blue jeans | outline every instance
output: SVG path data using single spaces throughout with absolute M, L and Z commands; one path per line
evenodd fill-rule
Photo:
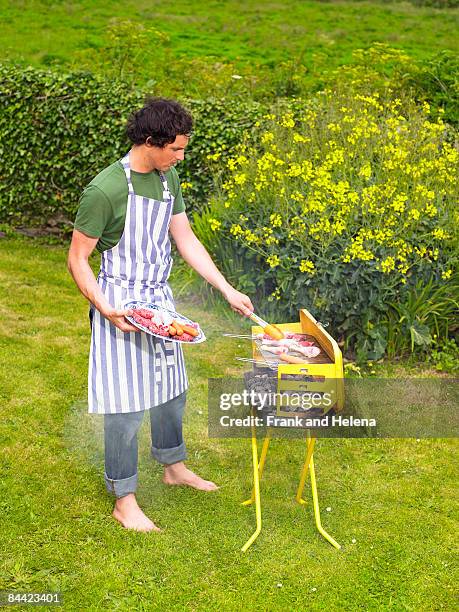
M 144 417 L 144 411 L 139 412 L 110 414 L 104 414 L 105 464 L 105 480 L 107 491 L 119 498 L 135 492 L 137 487 L 137 475 L 138 449 L 137 434 Z M 182 420 L 186 399 L 186 391 L 180 395 L 165 403 L 149 409 L 151 432 L 151 454 L 159 462 L 166 465 L 176 463 L 186 459 L 186 449 L 182 433 Z

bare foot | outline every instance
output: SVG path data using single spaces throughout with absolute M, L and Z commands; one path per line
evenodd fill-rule
M 164 483 L 168 485 L 186 485 L 202 491 L 214 491 L 218 489 L 218 487 L 215 483 L 203 479 L 187 468 L 182 461 L 177 463 L 165 466 L 163 480 Z
M 116 520 L 118 520 L 125 528 L 143 532 L 156 531 L 161 531 L 143 512 L 138 505 L 134 494 L 132 493 L 116 500 L 115 507 L 112 514 Z

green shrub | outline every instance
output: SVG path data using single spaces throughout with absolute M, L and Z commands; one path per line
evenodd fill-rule
M 414 352 L 415 348 L 426 349 L 442 343 L 447 343 L 449 334 L 458 325 L 459 301 L 459 274 L 456 273 L 452 278 L 448 278 L 447 282 L 440 282 L 431 274 L 427 280 L 419 278 L 414 286 L 414 278 L 410 284 L 408 292 L 400 292 L 396 301 L 387 303 L 387 317 L 385 321 L 388 330 L 387 347 L 388 356 L 391 357 L 409 351 Z
M 42 222 L 60 212 L 73 219 L 82 189 L 103 168 L 124 155 L 129 146 L 124 134 L 124 127 L 128 114 L 142 105 L 147 92 L 138 90 L 122 81 L 82 72 L 64 74 L 9 65 L 0 65 L 0 153 L 2 161 L 0 172 L 0 221 L 12 224 Z M 262 104 L 250 101 L 236 104 L 231 100 L 210 98 L 206 100 L 181 100 L 190 110 L 195 120 L 196 128 L 185 159 L 179 170 L 190 209 L 198 210 L 206 200 L 213 185 L 213 177 L 207 157 L 216 148 L 220 149 L 223 160 L 264 112 Z
M 434 340 L 432 350 L 429 356 L 429 360 L 434 366 L 437 371 L 442 371 L 455 374 L 459 373 L 459 346 L 453 338 L 441 343 Z
M 289 111 L 267 117 L 272 126 L 261 134 L 259 146 L 243 145 L 229 162 L 230 177 L 223 181 L 220 196 L 212 200 L 205 216 L 212 232 L 197 230 L 223 266 L 230 256 L 232 243 L 238 245 L 233 250 L 235 259 L 244 264 L 243 271 L 237 266 L 233 279 L 241 290 L 250 290 L 254 281 L 260 289 L 255 301 L 261 313 L 272 312 L 278 321 L 295 317 L 298 308 L 307 307 L 322 321 L 329 321 L 334 335 L 343 339 L 347 349 L 352 349 L 359 360 L 380 358 L 389 348 L 392 354 L 427 348 L 433 334 L 450 322 L 457 312 L 457 285 L 452 283 L 458 259 L 457 174 L 459 155 L 453 141 L 455 135 L 441 119 L 431 120 L 427 103 L 421 109 L 408 99 L 394 98 L 388 89 L 386 95 L 361 93 L 355 84 L 326 90 L 307 103 L 296 102 Z M 272 301 L 270 310 L 265 299 Z
M 71 217 L 75 213 L 82 188 L 103 168 L 122 155 L 127 146 L 124 134 L 126 111 L 141 104 L 143 95 L 129 90 L 122 82 L 105 80 L 91 73 L 63 74 L 29 68 L 23 69 L 3 64 L 0 68 L 0 124 L 1 144 L 0 221 L 13 223 L 43 221 L 59 212 Z
M 315 88 L 317 90 L 334 87 L 335 83 L 347 83 L 360 92 L 364 92 L 370 89 L 383 95 L 390 89 L 394 97 L 398 96 L 411 98 L 419 103 L 428 102 L 431 107 L 432 117 L 442 116 L 443 120 L 454 126 L 459 125 L 459 60 L 457 54 L 444 50 L 436 53 L 428 60 L 416 61 L 403 50 L 393 48 L 384 43 L 375 43 L 366 49 L 356 49 L 352 54 L 352 61 L 332 71 L 324 71 Z
M 437 116 L 443 110 L 443 119 L 454 126 L 459 126 L 459 55 L 450 51 L 441 51 L 429 60 L 419 63 L 419 65 L 411 64 L 410 68 L 406 75 L 405 84 L 412 89 L 416 98 L 421 101 L 426 101 L 431 105 L 433 116 Z

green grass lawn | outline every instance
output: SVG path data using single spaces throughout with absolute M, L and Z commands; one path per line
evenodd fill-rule
M 190 467 L 222 486 L 215 495 L 182 488 L 168 488 L 160 482 L 161 467 L 149 458 L 147 426 L 141 432 L 139 501 L 144 509 L 164 530 L 160 535 L 126 532 L 111 517 L 112 502 L 103 489 L 102 417 L 86 415 L 85 403 L 89 330 L 86 304 L 66 271 L 66 249 L 17 238 L 0 239 L 0 265 L 1 445 L 0 514 L 2 521 L 0 589 L 63 592 L 66 610 L 309 610 L 452 610 L 455 606 L 454 550 L 457 543 L 456 469 L 457 443 L 453 440 L 322 440 L 316 445 L 316 467 L 324 527 L 344 546 L 338 552 L 315 531 L 311 503 L 301 508 L 293 501 L 304 451 L 302 441 L 276 440 L 272 445 L 263 484 L 264 528 L 256 544 L 244 555 L 239 549 L 255 527 L 254 510 L 240 505 L 252 488 L 249 440 L 212 440 L 207 437 L 206 408 L 206 378 L 240 373 L 233 356 L 249 354 L 247 343 L 221 338 L 224 330 L 247 329 L 247 324 L 216 309 L 205 308 L 185 293 L 178 299 L 178 309 L 199 321 L 208 335 L 208 343 L 186 349 L 190 386 L 185 427 Z M 182 278 L 175 276 L 173 286 L 179 290 Z
M 55 61 L 65 64 L 71 61 L 77 51 L 89 48 L 98 48 L 106 43 L 106 28 L 112 18 L 128 19 L 155 27 L 170 36 L 172 57 L 185 56 L 189 58 L 209 56 L 242 64 L 262 63 L 275 67 L 278 62 L 297 58 L 304 53 L 303 62 L 311 69 L 322 66 L 328 69 L 349 61 L 353 49 L 368 46 L 377 40 L 406 50 L 416 58 L 428 58 L 441 49 L 457 50 L 458 10 L 417 7 L 409 2 L 358 1 L 323 2 L 287 0 L 280 2 L 241 1 L 237 0 L 200 2 L 196 0 L 177 0 L 172 4 L 149 0 L 126 0 L 116 3 L 91 0 L 52 2 L 33 0 L 27 2 L 0 0 L 0 6 L 3 16 L 0 38 L 3 57 L 37 64 Z

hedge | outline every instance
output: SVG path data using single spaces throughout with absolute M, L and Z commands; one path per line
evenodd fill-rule
M 132 89 L 126 82 L 110 80 L 88 72 L 60 73 L 28 67 L 24 68 L 9 64 L 0 64 L 0 222 L 11 224 L 31 224 L 42 223 L 60 213 L 73 220 L 81 191 L 98 172 L 124 154 L 129 146 L 123 131 L 128 114 L 142 105 L 147 95 L 160 95 L 160 92 L 150 92 Z M 181 180 L 191 184 L 186 194 L 189 208 L 200 210 L 213 183 L 213 178 L 207 156 L 220 147 L 224 157 L 265 112 L 262 104 L 251 101 L 235 105 L 233 100 L 211 98 L 207 100 L 180 100 L 193 114 L 196 126 L 185 161 L 179 168 Z

